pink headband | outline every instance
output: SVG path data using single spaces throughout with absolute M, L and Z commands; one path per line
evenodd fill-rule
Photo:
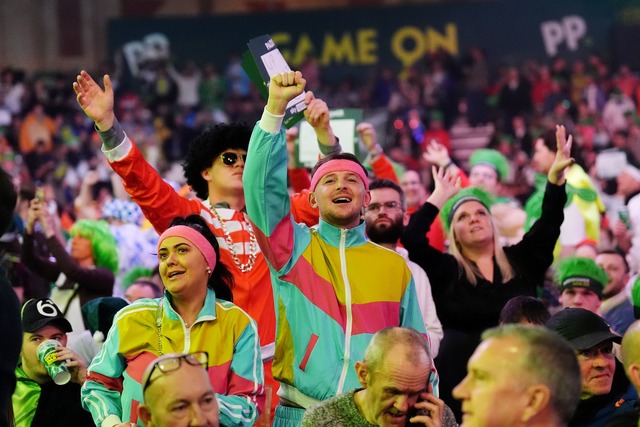
M 160 250 L 160 246 L 163 240 L 169 237 L 181 237 L 191 242 L 203 255 L 211 271 L 215 270 L 216 262 L 216 254 L 214 249 L 210 242 L 200 233 L 193 228 L 183 225 L 179 225 L 168 228 L 158 239 L 158 251 Z
M 309 190 L 313 192 L 321 178 L 327 174 L 339 171 L 344 171 L 351 172 L 359 176 L 364 184 L 366 191 L 369 187 L 368 178 L 361 166 L 357 163 L 351 160 L 343 159 L 336 159 L 323 164 L 317 169 L 312 178 Z

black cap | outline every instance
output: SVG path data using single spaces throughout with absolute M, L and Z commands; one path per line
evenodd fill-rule
M 546 327 L 556 332 L 564 338 L 571 344 L 573 348 L 580 351 L 589 349 L 605 341 L 610 340 L 617 343 L 621 343 L 621 337 L 613 333 L 608 323 L 600 316 L 588 310 L 580 308 L 567 308 L 551 316 L 552 317 L 546 322 Z
M 22 307 L 22 328 L 23 332 L 28 332 L 32 333 L 37 331 L 50 323 L 55 322 L 64 332 L 72 332 L 72 327 L 68 320 L 64 318 L 63 313 L 51 299 L 45 298 L 28 300 Z

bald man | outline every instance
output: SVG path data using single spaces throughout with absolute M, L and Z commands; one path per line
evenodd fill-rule
M 355 363 L 355 368 L 361 387 L 324 401 L 310 408 L 305 414 L 302 420 L 302 427 L 314 427 L 320 425 L 324 427 L 384 426 L 401 426 L 408 425 L 438 427 L 448 427 L 457 425 L 453 413 L 442 401 L 433 394 L 429 379 L 432 361 L 429 345 L 423 335 L 412 329 L 399 327 L 389 327 L 381 330 L 374 334 L 365 351 L 364 360 Z
M 640 319 L 631 324 L 624 336 L 622 342 L 622 357 L 625 373 L 636 390 L 640 395 Z M 640 406 L 636 404 L 633 411 L 618 416 L 612 419 L 605 427 L 632 426 L 640 425 Z
M 219 408 L 217 400 L 205 367 L 207 363 L 207 352 L 197 352 L 189 354 L 172 353 L 159 357 L 147 368 L 143 377 L 143 383 L 144 404 L 138 407 L 138 415 L 146 427 L 184 427 L 189 426 L 212 427 L 219 427 Z M 128 426 L 128 422 L 121 426 Z

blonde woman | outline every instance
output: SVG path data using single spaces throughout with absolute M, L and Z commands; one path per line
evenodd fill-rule
M 553 260 L 553 249 L 563 221 L 563 209 L 566 199 L 564 170 L 574 162 L 570 157 L 571 137 L 567 140 L 564 126 L 558 126 L 556 133 L 558 148 L 556 157 L 548 175 L 548 182 L 542 208 L 542 216 L 518 244 L 504 247 L 500 246 L 495 225 L 490 212 L 492 198 L 481 189 L 472 187 L 461 190 L 458 175 L 441 168 L 433 171 L 435 190 L 420 209 L 412 217 L 403 234 L 402 243 L 409 252 L 410 258 L 426 271 L 432 284 L 432 292 L 438 314 L 442 322 L 444 334 L 436 364 L 441 378 L 440 389 L 442 398 L 459 416 L 460 406 L 451 396 L 451 389 L 464 378 L 468 359 L 480 341 L 481 333 L 486 329 L 498 325 L 500 311 L 509 299 L 518 295 L 535 296 L 538 288 L 542 285 L 545 273 Z M 425 235 L 439 211 L 449 240 L 450 254 L 444 254 L 430 246 Z

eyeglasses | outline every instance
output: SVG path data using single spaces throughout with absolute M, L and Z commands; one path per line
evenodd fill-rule
M 606 345 L 598 347 L 593 347 L 585 350 L 581 350 L 577 351 L 578 355 L 586 359 L 590 359 L 591 360 L 597 358 L 600 354 L 606 358 L 610 358 L 614 356 L 613 343 L 610 342 Z
M 230 166 L 234 165 L 238 160 L 239 155 L 237 153 L 233 152 L 225 152 L 220 155 L 220 157 L 225 165 Z M 246 162 L 247 154 L 241 154 L 240 156 L 245 164 Z
M 204 351 L 195 352 L 172 357 L 163 358 L 155 362 L 149 373 L 148 377 L 143 385 L 143 394 L 151 383 L 151 379 L 156 368 L 165 374 L 175 371 L 180 368 L 183 360 L 190 365 L 195 366 L 202 365 L 206 370 L 208 366 L 208 352 Z
M 379 203 L 371 203 L 366 207 L 366 211 L 368 212 L 372 212 L 374 213 L 379 211 L 383 207 L 387 209 L 388 210 L 394 210 L 401 209 L 402 207 L 401 203 L 396 201 L 390 201 L 381 204 Z

